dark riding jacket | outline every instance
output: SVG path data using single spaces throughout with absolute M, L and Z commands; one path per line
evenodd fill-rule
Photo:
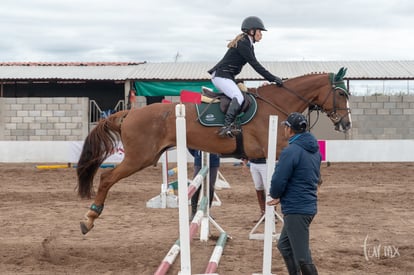
M 281 153 L 271 180 L 270 196 L 273 198 L 280 198 L 281 210 L 284 215 L 291 214 L 314 215 L 317 213 L 317 186 L 319 181 L 320 175 L 321 156 L 316 138 L 309 132 L 295 135 L 289 139 L 289 145 Z
M 264 68 L 256 59 L 253 46 L 249 39 L 247 33 L 243 38 L 239 40 L 235 48 L 229 48 L 224 56 L 213 68 L 208 71 L 211 75 L 215 71 L 215 76 L 225 78 L 231 79 L 235 82 L 235 76 L 241 72 L 243 66 L 248 63 L 252 66 L 257 73 L 258 73 L 268 81 L 271 82 L 275 82 L 276 77 Z

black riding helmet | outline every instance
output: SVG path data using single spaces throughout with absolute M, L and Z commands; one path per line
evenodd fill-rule
M 241 28 L 242 31 L 247 33 L 250 29 L 256 30 L 258 29 L 263 31 L 267 31 L 264 26 L 263 22 L 259 17 L 253 16 L 249 16 L 244 19 L 242 23 Z

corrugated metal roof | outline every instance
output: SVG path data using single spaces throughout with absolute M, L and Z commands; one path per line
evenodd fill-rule
M 0 80 L 50 80 L 54 79 L 69 80 L 117 80 L 121 81 L 126 80 L 207 80 L 211 76 L 206 72 L 215 65 L 215 62 L 160 63 L 132 62 L 117 62 L 53 63 L 33 63 L 29 62 L 27 63 L 0 63 Z M 348 70 L 345 79 L 414 79 L 414 61 L 406 60 L 408 61 L 296 61 L 262 62 L 263 66 L 274 74 L 284 78 L 290 78 L 315 72 L 336 72 L 342 67 L 348 67 Z M 238 76 L 239 79 L 250 80 L 262 80 L 263 78 L 258 74 L 247 64 Z
M 71 62 L 59 63 L 37 62 L 29 62 L 25 63 L 19 62 L 10 63 L 0 63 L 0 79 L 3 80 L 118 80 L 122 81 L 126 80 L 139 64 L 143 64 L 144 62 L 139 63 L 135 62 Z
M 130 79 L 153 80 L 201 80 L 210 79 L 210 75 L 207 72 L 215 63 L 201 62 L 182 63 L 178 62 L 176 63 L 147 63 L 137 67 L 137 69 L 130 75 Z
M 290 78 L 311 73 L 328 72 L 332 72 L 336 73 L 342 67 L 347 67 L 348 69 L 345 79 L 414 79 L 414 61 L 281 61 L 279 62 L 262 62 L 262 65 L 275 75 L 284 78 Z M 210 79 L 210 75 L 206 72 L 216 64 L 212 62 L 203 62 L 201 63 L 147 63 L 139 66 L 132 76 L 131 74 L 131 79 L 152 80 L 197 80 Z M 237 77 L 238 79 L 251 80 L 261 80 L 264 78 L 257 73 L 251 66 L 246 65 Z
M 292 78 L 298 76 L 316 72 L 332 72 L 336 73 L 341 67 L 347 67 L 348 69 L 345 79 L 414 79 L 414 61 L 281 61 L 279 62 L 262 62 L 262 65 L 274 74 L 284 78 Z M 212 62 L 203 62 L 199 63 L 148 63 L 139 65 L 134 73 L 129 79 L 154 80 L 199 80 L 210 79 L 210 75 L 206 72 L 216 64 Z M 247 80 L 262 80 L 263 78 L 253 70 L 252 66 L 246 65 L 237 78 Z
M 139 65 L 146 62 L 2 62 L 1 61 L 0 66 L 110 66 L 108 65 L 117 66 Z

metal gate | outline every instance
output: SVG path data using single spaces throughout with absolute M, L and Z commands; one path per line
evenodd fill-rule
M 125 110 L 125 101 L 123 100 L 119 100 L 113 109 L 107 110 L 102 110 L 99 106 L 95 100 L 90 100 L 89 109 L 89 125 L 90 125 L 89 129 L 92 130 L 93 126 L 97 124 L 100 119 L 106 118 L 110 115 L 116 112 L 123 110 Z

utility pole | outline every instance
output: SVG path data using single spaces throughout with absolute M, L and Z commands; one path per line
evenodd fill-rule
M 174 60 L 175 64 L 181 56 L 178 50 L 175 56 Z

